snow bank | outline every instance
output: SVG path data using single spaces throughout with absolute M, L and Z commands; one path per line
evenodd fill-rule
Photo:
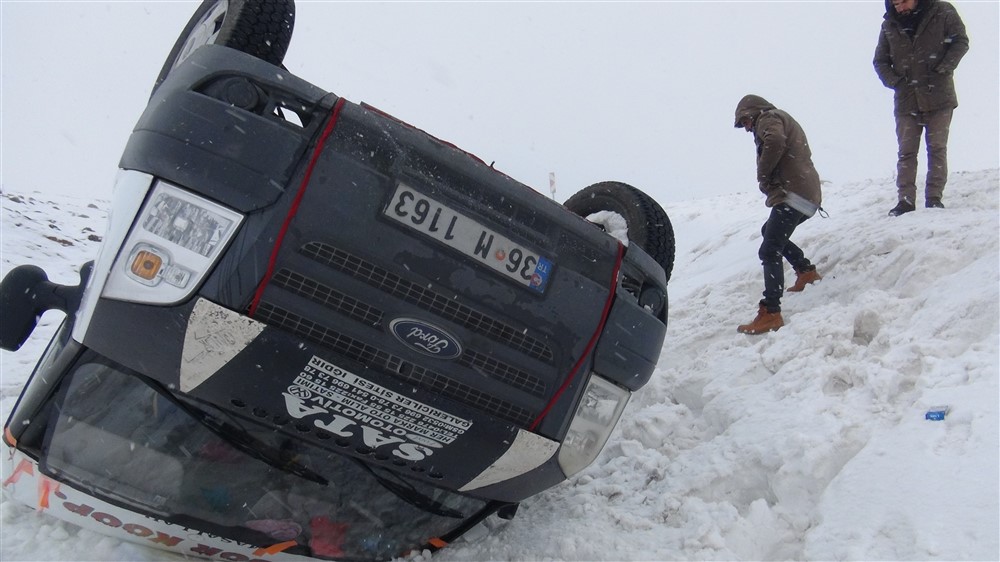
M 633 397 L 615 434 L 595 464 L 566 483 L 525 502 L 512 522 L 492 520 L 432 558 L 438 560 L 529 560 L 1000 559 L 998 490 L 1000 395 L 1000 189 L 997 170 L 951 174 L 943 209 L 923 209 L 894 219 L 885 215 L 896 199 L 893 183 L 885 179 L 825 187 L 824 207 L 832 216 L 808 220 L 793 236 L 825 279 L 783 299 L 784 329 L 762 336 L 744 336 L 734 328 L 753 317 L 763 285 L 756 251 L 767 212 L 758 193 L 742 193 L 676 204 L 661 202 L 671 218 L 679 247 L 671 287 L 670 325 L 659 366 L 648 386 Z M 91 208 L 85 200 L 4 193 L 2 274 L 21 262 L 42 264 L 59 282 L 75 282 L 75 268 L 96 253 L 95 231 L 103 231 L 105 201 Z M 182 558 L 101 537 L 3 500 L 2 560 L 157 560 Z M 50 312 L 22 352 L 1 352 L 0 414 L 6 417 L 60 315 Z M 924 421 L 926 408 L 944 404 L 952 409 L 945 421 Z

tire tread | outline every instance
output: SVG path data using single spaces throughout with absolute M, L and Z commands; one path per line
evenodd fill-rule
M 621 214 L 627 222 L 629 242 L 638 244 L 663 268 L 668 282 L 671 277 L 675 255 L 675 244 L 674 233 L 668 215 L 654 199 L 639 189 L 621 182 L 607 181 L 594 184 L 571 196 L 564 204 L 566 208 L 583 217 L 602 211 L 612 211 Z

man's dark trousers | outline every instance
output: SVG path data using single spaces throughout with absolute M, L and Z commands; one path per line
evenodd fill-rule
M 925 139 L 928 158 L 928 164 L 925 187 L 925 199 L 942 199 L 948 173 L 947 158 L 947 146 L 953 109 L 949 108 L 931 112 L 912 114 L 896 115 L 896 130 L 898 145 L 897 180 L 898 200 L 916 205 L 918 153 L 921 139 L 921 132 L 925 133 Z
M 809 218 L 804 214 L 783 203 L 772 207 L 769 218 L 762 227 L 763 241 L 758 252 L 763 268 L 765 289 L 760 304 L 766 306 L 769 312 L 780 312 L 780 299 L 784 290 L 784 265 L 782 260 L 786 259 L 797 272 L 806 271 L 813 268 L 812 264 L 805 256 L 802 250 L 790 240 L 795 228 Z

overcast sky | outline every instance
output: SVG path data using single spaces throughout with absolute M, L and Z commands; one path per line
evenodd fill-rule
M 806 2 L 638 2 L 348 3 L 299 0 L 294 38 L 284 64 L 300 77 L 355 102 L 367 102 L 476 155 L 524 183 L 547 194 L 549 173 L 555 174 L 560 202 L 588 184 L 605 180 L 626 181 L 654 195 L 668 210 L 671 201 L 756 189 L 751 135 L 733 127 L 734 106 L 745 93 L 758 93 L 794 115 L 806 130 L 822 179 L 837 183 L 894 175 L 896 154 L 891 93 L 876 78 L 871 61 L 884 8 L 882 0 Z M 0 3 L 2 18 L 2 139 L 0 173 L 4 189 L 109 196 L 120 154 L 166 55 L 197 2 L 9 2 Z M 972 47 L 955 74 L 960 103 L 954 119 L 949 154 L 952 171 L 1000 167 L 1000 82 L 998 1 L 953 1 L 967 25 Z M 894 203 L 895 193 L 886 193 L 886 205 Z

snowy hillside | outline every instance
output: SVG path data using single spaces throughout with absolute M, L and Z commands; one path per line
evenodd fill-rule
M 756 253 L 767 212 L 758 193 L 740 193 L 675 204 L 663 200 L 679 242 L 671 290 L 670 324 L 660 364 L 649 385 L 634 396 L 608 446 L 593 466 L 560 486 L 523 503 L 514 521 L 494 520 L 433 557 L 436 562 L 475 560 L 859 560 L 1000 560 L 998 468 L 1000 464 L 1000 179 L 996 169 L 951 174 L 943 209 L 923 210 L 892 219 L 885 214 L 896 201 L 891 179 L 825 186 L 824 207 L 831 217 L 808 220 L 793 237 L 817 266 L 823 281 L 783 300 L 785 328 L 756 338 L 736 333 L 736 326 L 753 318 L 763 285 Z M 78 265 L 95 256 L 106 218 L 106 201 L 5 192 L 2 198 L 2 273 L 21 263 L 39 263 L 59 282 L 75 284 Z M 178 556 L 119 542 L 61 522 L 5 499 L 2 504 L 0 560 L 181 560 Z M 61 314 L 51 312 L 19 353 L 0 352 L 0 413 L 5 419 Z M 924 411 L 940 404 L 952 408 L 944 422 L 925 421 Z

